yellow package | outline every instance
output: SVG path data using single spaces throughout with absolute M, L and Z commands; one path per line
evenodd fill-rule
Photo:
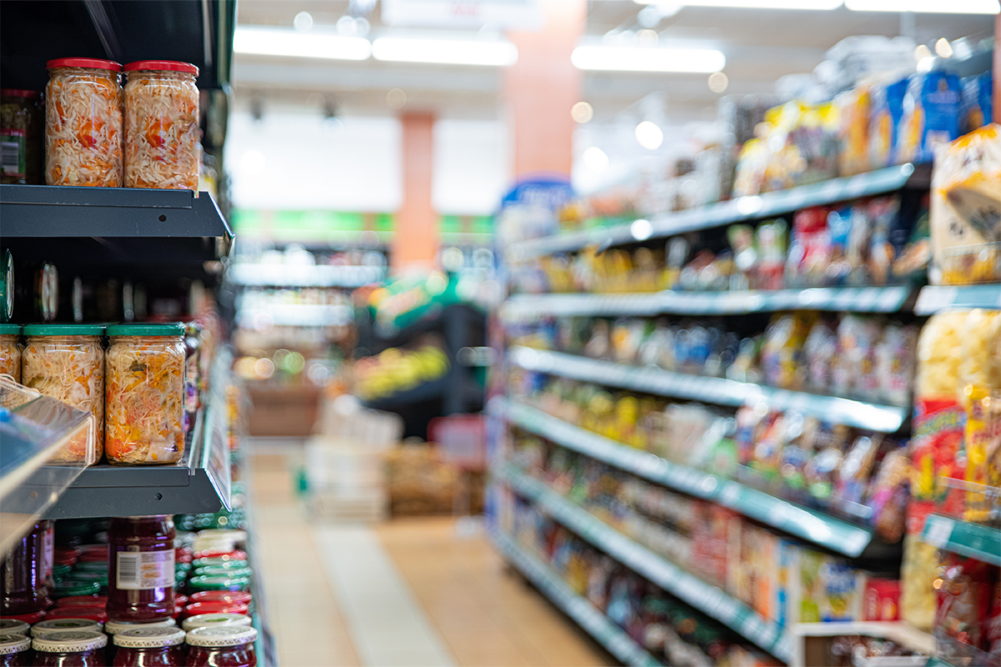
M 917 350 L 918 368 L 915 384 L 915 395 L 921 397 L 951 397 L 956 395 L 960 385 L 960 368 L 962 361 L 962 341 L 964 336 L 968 311 L 949 311 L 933 315 L 924 326 L 919 337 Z
M 862 85 L 838 96 L 836 101 L 840 114 L 840 146 L 839 159 L 840 175 L 847 176 L 861 173 L 869 170 L 869 138 L 871 99 L 871 90 L 869 86 Z
M 933 626 L 936 608 L 936 592 L 934 586 L 938 568 L 937 548 L 922 541 L 920 532 L 913 532 L 906 536 L 904 542 L 904 555 L 901 567 L 901 583 L 900 618 L 921 631 L 930 632 Z

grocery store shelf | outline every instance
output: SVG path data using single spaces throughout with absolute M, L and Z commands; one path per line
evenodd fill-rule
M 600 611 L 587 600 L 576 593 L 549 568 L 537 558 L 521 548 L 507 535 L 495 530 L 491 532 L 492 540 L 508 561 L 558 607 L 586 631 L 596 641 L 624 664 L 655 667 L 661 664 L 642 648 Z
M 517 321 L 545 316 L 635 316 L 665 314 L 700 315 L 719 315 L 803 309 L 832 311 L 893 313 L 901 310 L 913 291 L 908 285 L 879 287 L 786 289 L 771 291 L 693 292 L 664 291 L 645 294 L 563 294 L 517 295 L 507 301 L 501 313 L 506 321 Z
M 915 313 L 919 315 L 928 315 L 949 309 L 960 309 L 981 308 L 996 309 L 1001 308 L 1001 284 L 986 284 L 982 285 L 958 286 L 927 286 L 922 288 L 915 304 Z
M 721 378 L 699 376 L 667 371 L 652 366 L 642 367 L 591 359 L 579 356 L 515 346 L 509 349 L 509 360 L 517 366 L 528 370 L 668 397 L 689 399 L 722 405 L 737 406 L 750 403 L 766 403 L 771 409 L 796 411 L 808 416 L 815 416 L 831 422 L 887 433 L 895 432 L 901 427 L 908 413 L 909 408 L 884 405 L 837 397 L 786 390 Z
M 509 464 L 494 470 L 513 490 L 540 508 L 554 519 L 599 549 L 670 593 L 719 621 L 763 649 L 788 662 L 791 656 L 789 640 L 781 631 L 779 627 L 739 601 L 636 543 L 534 479 L 522 474 Z
M 235 264 L 230 271 L 230 278 L 234 284 L 246 286 L 333 287 L 343 287 L 352 288 L 383 280 L 386 272 L 385 267 L 373 266 L 290 265 L 272 264 Z
M 995 565 L 1001 567 L 1001 530 L 991 528 L 981 525 L 957 520 L 939 515 L 929 515 L 926 521 L 923 536 L 923 541 L 941 549 Z
M 869 530 L 814 510 L 808 509 L 733 481 L 668 461 L 652 453 L 636 449 L 564 422 L 533 408 L 500 398 L 491 403 L 491 411 L 505 416 L 511 423 L 564 447 L 599 460 L 648 480 L 696 497 L 721 504 L 743 515 L 840 554 L 854 558 L 873 553 L 882 546 Z
M 660 214 L 648 217 L 649 227 L 644 226 L 642 235 L 634 235 L 632 223 L 542 238 L 512 245 L 509 249 L 509 256 L 517 260 L 559 252 L 574 251 L 591 245 L 604 246 L 625 244 L 715 227 L 740 221 L 751 221 L 794 212 L 805 207 L 825 205 L 857 198 L 896 191 L 910 185 L 914 187 L 928 187 L 929 173 L 928 166 L 905 164 L 867 173 L 755 196 L 747 196 L 728 201 L 683 211 Z
M 277 304 L 261 308 L 240 308 L 238 314 L 239 325 L 244 328 L 269 328 L 273 326 L 345 326 L 351 322 L 352 309 L 346 305 L 298 304 Z

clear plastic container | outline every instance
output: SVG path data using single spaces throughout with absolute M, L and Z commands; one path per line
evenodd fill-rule
M 104 439 L 104 353 L 100 338 L 104 332 L 103 325 L 61 324 L 27 325 L 23 330 L 26 342 L 22 355 L 22 380 L 24 385 L 93 415 L 95 440 L 94 451 L 95 460 L 99 460 L 103 453 Z M 75 438 L 51 461 L 56 462 L 85 461 L 86 448 L 80 438 Z
M 17 342 L 21 331 L 20 325 L 8 324 L 0 324 L 0 374 L 11 375 L 16 382 L 20 382 L 21 374 L 21 350 Z
M 188 667 L 256 667 L 257 662 L 254 644 L 257 638 L 257 632 L 253 627 L 239 626 L 214 626 L 198 628 L 187 633 L 186 642 L 190 648 L 185 662 Z
M 116 62 L 84 58 L 66 58 L 48 61 L 49 80 L 46 91 L 45 156 L 45 182 L 50 185 L 120 187 L 123 182 L 123 134 L 121 74 L 122 66 Z
M 27 667 L 31 665 L 30 655 L 31 645 L 31 639 L 24 635 L 19 633 L 2 633 L 0 636 L 0 667 Z
M 77 631 L 53 632 L 33 639 L 32 645 L 36 653 L 33 663 L 34 667 L 103 667 L 106 663 L 104 649 L 107 644 L 107 637 L 99 632 Z
M 125 106 L 125 187 L 197 190 L 201 155 L 199 140 L 199 93 L 196 83 L 199 68 L 188 63 L 168 61 L 138 61 L 126 65 Z
M 105 422 L 106 452 L 109 464 L 146 465 L 178 462 L 183 457 L 185 444 L 183 424 L 185 351 L 183 341 L 183 324 L 126 324 L 107 327 L 111 340 L 106 359 L 106 418 Z
M 108 603 L 107 608 L 109 619 L 118 622 L 143 622 L 169 620 L 175 610 L 174 591 L 175 576 L 174 567 L 174 540 L 176 534 L 172 518 L 165 516 L 114 518 L 108 531 L 110 555 L 109 570 Z
M 15 543 L 14 547 L 0 563 L 0 616 L 21 616 L 37 613 L 47 609 L 48 601 L 44 577 L 44 538 L 45 528 L 42 522 L 38 522 L 31 530 Z
M 184 663 L 183 646 L 185 639 L 185 631 L 175 627 L 130 628 L 115 635 L 112 642 L 117 647 L 114 656 L 113 667 L 181 667 Z

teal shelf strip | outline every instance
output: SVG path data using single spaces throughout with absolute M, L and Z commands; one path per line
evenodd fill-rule
M 512 565 L 534 584 L 541 592 L 613 655 L 626 664 L 642 667 L 662 667 L 660 663 L 642 648 L 600 611 L 587 600 L 577 594 L 538 558 L 521 548 L 508 536 L 500 531 L 490 531 L 494 543 Z
M 742 221 L 750 221 L 791 213 L 802 208 L 829 204 L 872 195 L 891 192 L 903 188 L 915 173 L 914 164 L 904 164 L 850 177 L 833 179 L 828 181 L 755 196 L 747 196 L 711 205 L 678 212 L 664 213 L 646 218 L 651 226 L 643 228 L 641 236 L 635 235 L 632 226 L 635 221 L 625 224 L 573 233 L 555 235 L 512 245 L 508 255 L 517 260 L 559 252 L 573 251 L 592 245 L 618 245 L 679 234 Z
M 889 433 L 897 431 L 905 420 L 909 408 L 883 405 L 843 398 L 785 390 L 720 378 L 706 377 L 666 371 L 652 366 L 642 367 L 591 359 L 579 356 L 515 346 L 509 349 L 509 361 L 523 369 L 668 397 L 681 398 L 722 405 L 739 406 L 748 403 L 765 403 L 772 409 L 790 410 L 859 428 Z
M 950 309 L 968 309 L 977 308 L 996 309 L 1001 308 L 1001 284 L 988 284 L 984 285 L 958 286 L 927 286 L 921 289 L 915 304 L 915 313 L 919 315 L 928 315 Z
M 941 549 L 995 565 L 1001 566 L 1001 530 L 990 528 L 982 525 L 961 521 L 938 515 L 931 515 L 927 518 L 923 534 L 923 541 Z
M 785 662 L 789 662 L 792 655 L 790 640 L 779 627 L 736 599 L 636 543 L 534 479 L 524 475 L 508 463 L 499 470 L 500 476 L 512 489 L 540 508 L 554 519 L 596 547 L 677 597 L 712 617 Z

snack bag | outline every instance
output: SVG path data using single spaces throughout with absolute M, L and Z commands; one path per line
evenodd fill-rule
M 984 563 L 942 551 L 941 584 L 938 590 L 938 608 L 935 620 L 936 645 L 945 659 L 965 657 L 966 652 L 961 645 L 965 645 L 980 649 L 982 645 L 983 622 L 990 615 L 991 603 L 990 568 Z
M 869 577 L 866 583 L 862 607 L 863 612 L 862 617 L 863 621 L 887 622 L 900 620 L 899 614 L 901 587 L 900 580 Z
M 786 265 L 785 282 L 787 287 L 811 287 L 825 285 L 827 270 L 832 258 L 832 246 L 831 237 L 827 227 L 828 212 L 826 208 L 816 207 L 801 210 L 795 214 L 792 236 Z
M 850 395 L 873 396 L 878 393 L 879 380 L 875 373 L 876 347 L 882 332 L 880 324 L 877 320 L 849 314 L 843 317 L 838 327 L 838 352 L 832 365 L 831 388 L 834 393 L 840 395 Z
M 827 322 L 821 320 L 815 323 L 805 341 L 803 351 L 807 368 L 806 381 L 806 387 L 811 390 L 823 393 L 827 392 L 831 385 L 832 364 L 838 348 L 836 335 L 833 327 Z
M 864 574 L 857 572 L 843 559 L 830 557 L 826 559 L 820 570 L 821 599 L 820 614 L 821 622 L 850 622 L 860 618 L 861 592 L 864 588 Z
M 911 384 L 914 374 L 915 358 L 918 335 L 918 329 L 912 325 L 888 324 L 884 330 L 882 339 L 877 345 L 875 351 L 876 378 L 879 382 L 879 397 L 891 405 L 907 405 L 909 401 Z
M 824 585 L 822 571 L 830 557 L 823 553 L 804 548 L 799 548 L 799 565 L 798 572 L 800 604 L 795 622 L 804 623 L 810 623 L 821 622 L 824 591 Z
M 735 269 L 730 282 L 730 291 L 749 289 L 758 263 L 758 255 L 755 245 L 755 236 L 753 228 L 747 225 L 731 225 L 727 231 L 727 237 L 733 252 L 733 260 Z
M 681 271 L 687 262 L 690 251 L 690 243 L 684 236 L 675 236 L 670 239 L 667 246 L 667 256 L 664 280 L 665 289 L 677 289 L 680 281 Z
M 899 197 L 883 197 L 872 200 L 868 205 L 866 213 L 870 228 L 870 233 L 868 259 L 868 272 L 872 285 L 885 285 L 888 280 L 891 266 L 895 256 L 895 250 L 890 241 L 890 231 L 894 224 L 899 213 L 900 201 Z
M 756 234 L 756 244 L 758 255 L 757 272 L 752 281 L 752 289 L 774 290 L 783 288 L 783 270 L 787 248 L 788 227 L 784 220 L 779 219 L 770 222 L 762 223 L 758 228 Z
M 928 265 L 932 257 L 932 250 L 930 237 L 929 210 L 930 195 L 926 194 L 922 198 L 913 222 L 910 233 L 905 242 L 904 246 L 897 249 L 891 270 L 891 274 L 895 282 L 919 282 L 925 280 Z
M 929 162 L 933 159 L 935 146 L 953 141 L 960 136 L 960 111 L 961 87 L 958 75 L 940 71 L 934 71 L 911 76 L 904 100 L 904 113 L 901 120 L 899 162 Z
M 803 346 L 814 319 L 813 314 L 798 313 L 775 316 L 765 333 L 765 340 L 761 350 L 761 363 L 766 383 L 772 386 L 790 389 L 799 389 L 804 382 L 806 373 L 803 363 Z
M 840 117 L 840 139 L 839 164 L 841 176 L 850 176 L 869 170 L 870 117 L 872 105 L 872 91 L 869 86 L 861 85 L 837 96 L 835 102 L 838 108 Z
M 936 608 L 936 592 L 934 583 L 938 575 L 938 548 L 921 541 L 925 521 L 932 508 L 931 502 L 912 501 L 907 509 L 907 520 L 903 559 L 901 566 L 901 584 L 900 615 L 901 619 L 918 629 L 927 632 L 931 631 L 934 624 Z
M 868 491 L 868 499 L 866 503 L 872 512 L 870 522 L 880 537 L 888 543 L 895 543 L 901 540 L 905 532 L 907 507 L 910 500 L 910 489 L 911 467 L 906 445 L 887 452 L 880 464 L 879 470 Z
M 968 77 L 962 80 L 962 107 L 961 132 L 966 133 L 975 131 L 990 121 L 992 117 L 992 104 L 993 88 L 992 72 L 989 70 L 979 75 Z
M 967 316 L 960 369 L 961 388 L 957 396 L 966 413 L 963 451 L 966 457 L 966 469 L 965 480 L 973 485 L 986 486 L 990 480 L 988 452 L 1001 434 L 1001 421 L 998 409 L 992 406 L 992 392 L 998 387 L 995 369 L 999 361 L 995 344 L 1001 334 L 1001 311 L 971 310 Z M 966 507 L 962 518 L 967 521 L 982 522 L 990 518 L 990 501 L 976 488 L 968 487 L 965 501 Z
M 831 245 L 831 252 L 830 263 L 826 269 L 826 284 L 832 286 L 846 285 L 853 268 L 848 256 L 849 250 L 849 243 L 852 236 L 853 224 L 855 220 L 852 215 L 852 207 L 848 206 L 830 208 L 827 215 L 827 227 Z
M 869 157 L 871 166 L 876 169 L 888 166 L 895 163 L 898 138 L 897 130 L 903 114 L 903 102 L 908 82 L 907 77 L 890 84 L 874 88 L 872 95 L 872 108 L 870 118 L 869 141 Z

